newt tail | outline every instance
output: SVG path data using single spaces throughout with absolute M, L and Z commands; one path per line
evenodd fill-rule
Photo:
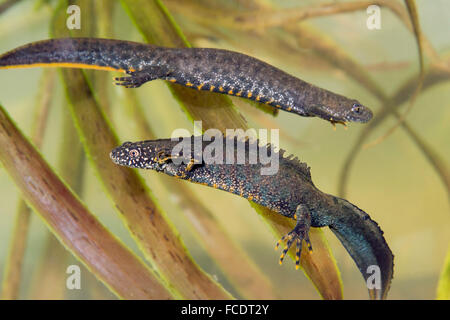
M 385 299 L 390 286 L 393 275 L 393 255 L 383 236 L 384 232 L 380 228 L 376 222 L 372 220 L 368 214 L 351 203 L 344 199 L 333 196 L 334 200 L 338 203 L 341 213 L 335 221 L 329 227 L 350 254 L 364 278 L 367 286 L 373 277 L 375 283 L 372 283 L 373 289 L 368 291 L 372 299 Z M 372 275 L 378 276 L 373 272 L 378 272 L 380 277 L 378 289 L 376 286 L 376 279 Z M 371 268 L 378 267 L 378 271 Z
M 285 157 L 283 149 L 276 152 L 271 146 L 260 146 L 258 142 L 242 141 L 235 138 L 209 137 L 185 137 L 181 141 L 166 139 L 142 141 L 133 143 L 127 142 L 111 151 L 111 158 L 116 164 L 136 168 L 155 170 L 177 178 L 223 190 L 240 196 L 296 221 L 295 228 L 277 243 L 286 242 L 280 258 L 281 263 L 292 244 L 296 246 L 296 266 L 298 266 L 303 240 L 312 250 L 308 235 L 310 227 L 329 227 L 345 247 L 357 265 L 366 282 L 371 298 L 384 299 L 389 289 L 393 273 L 393 256 L 378 224 L 371 219 L 368 214 L 346 200 L 321 192 L 312 181 L 309 167 L 295 158 Z M 229 161 L 234 159 L 241 159 L 241 161 Z
M 139 43 L 133 43 L 115 40 L 103 39 L 100 42 L 85 38 L 74 39 L 68 38 L 62 39 L 53 39 L 38 41 L 19 47 L 0 56 L 0 68 L 5 69 L 39 67 L 54 67 L 77 68 L 103 70 L 125 72 L 131 72 L 135 70 L 132 66 L 138 59 L 135 54 L 135 50 L 139 49 Z M 148 49 L 149 45 L 141 44 L 141 50 Z
M 147 82 L 159 79 L 165 80 L 197 90 L 203 90 L 240 97 L 263 103 L 275 108 L 306 117 L 318 117 L 333 123 L 359 122 L 364 123 L 372 119 L 372 111 L 357 101 L 308 83 L 262 61 L 244 54 L 232 51 L 212 48 L 169 48 L 121 40 L 86 38 L 68 38 L 66 39 L 52 39 L 31 43 L 6 53 L 0 56 L 0 68 L 55 67 L 83 68 L 116 71 L 128 74 L 128 76 L 115 78 L 116 84 L 129 88 L 137 88 Z

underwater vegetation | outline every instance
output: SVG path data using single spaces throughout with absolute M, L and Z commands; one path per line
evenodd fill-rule
M 404 298 L 448 298 L 448 241 L 450 185 L 448 136 L 450 128 L 448 87 L 450 78 L 448 39 L 440 35 L 445 29 L 445 19 L 431 19 L 432 6 L 422 1 L 239 1 L 168 0 L 72 1 L 81 11 L 80 29 L 69 27 L 72 12 L 67 1 L 5 1 L 0 4 L 0 50 L 0 156 L 3 213 L 11 212 L 1 224 L 0 270 L 3 274 L 1 297 L 5 299 L 32 298 L 213 299 L 286 299 L 319 298 L 328 299 L 367 298 L 366 261 L 384 262 L 381 294 L 369 289 L 369 298 L 387 298 Z M 194 185 L 161 175 L 117 165 L 110 158 L 111 151 L 126 141 L 157 140 L 170 137 L 175 128 L 192 128 L 193 121 L 202 121 L 197 135 L 211 129 L 279 129 L 280 147 L 302 157 L 294 163 L 308 163 L 314 176 L 314 185 L 303 164 L 297 166 L 280 156 L 280 163 L 295 171 L 276 182 L 273 189 L 233 192 L 251 201 Z M 334 225 L 313 215 L 333 206 L 344 212 L 353 212 L 358 219 L 343 217 L 345 227 L 332 228 L 350 255 L 329 231 L 318 227 Z M 280 216 L 278 199 L 271 198 L 275 192 L 310 194 L 308 210 L 295 207 Z M 200 180 L 202 164 L 191 162 L 180 178 L 216 187 L 217 181 L 227 184 L 231 175 L 216 180 L 209 170 Z M 303 272 L 296 271 L 290 262 L 279 267 L 273 245 L 280 238 L 288 241 L 284 251 Z M 78 268 L 83 276 L 83 290 L 71 290 L 65 280 Z M 245 184 L 257 175 L 246 176 L 251 170 L 244 169 L 235 179 Z M 59 67 L 13 70 L 15 66 L 52 66 Z M 169 156 L 156 161 L 173 170 Z M 133 44 L 124 51 L 114 51 L 126 42 Z M 381 15 L 380 27 L 372 25 L 377 13 Z M 125 40 L 106 47 L 112 40 L 94 40 L 102 38 Z M 312 218 L 311 229 L 298 226 Z M 316 188 L 336 196 L 318 196 Z M 156 61 L 149 48 L 159 48 Z M 17 19 L 19 15 L 38 16 L 34 19 Z M 142 154 L 140 147 L 126 152 Z M 17 204 L 13 200 L 17 189 L 20 195 Z M 392 285 L 392 251 L 395 257 Z M 41 27 L 31 32 L 38 20 Z

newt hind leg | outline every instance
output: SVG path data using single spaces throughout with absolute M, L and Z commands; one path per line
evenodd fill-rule
M 163 79 L 167 77 L 170 73 L 167 68 L 160 66 L 150 66 L 138 71 L 126 71 L 131 76 L 123 77 L 118 77 L 114 78 L 116 85 L 120 85 L 126 88 L 137 88 L 147 82 L 158 79 Z
M 275 250 L 277 250 L 281 242 L 285 242 L 285 246 L 279 260 L 280 266 L 283 261 L 285 256 L 292 244 L 296 241 L 296 269 L 298 269 L 300 265 L 300 259 L 302 247 L 302 241 L 304 240 L 308 246 L 309 250 L 312 251 L 312 248 L 309 236 L 309 231 L 311 224 L 311 218 L 309 210 L 303 205 L 301 204 L 297 207 L 295 216 L 297 220 L 297 222 L 293 230 L 284 236 L 278 241 L 276 245 Z

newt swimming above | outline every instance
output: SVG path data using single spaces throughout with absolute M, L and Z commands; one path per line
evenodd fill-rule
M 276 152 L 271 146 L 261 146 L 256 142 L 238 140 L 233 137 L 213 137 L 210 141 L 202 136 L 185 138 L 180 141 L 165 139 L 136 142 L 127 142 L 113 150 L 110 156 L 116 164 L 136 168 L 155 170 L 174 177 L 209 186 L 236 194 L 285 216 L 296 220 L 295 228 L 278 242 L 287 241 L 280 259 L 281 264 L 291 244 L 296 244 L 296 266 L 299 266 L 301 245 L 303 240 L 311 247 L 308 234 L 310 227 L 323 227 L 328 226 L 342 243 L 354 260 L 366 281 L 373 273 L 372 268 L 377 265 L 380 271 L 381 288 L 369 290 L 371 297 L 385 298 L 393 275 L 393 256 L 383 236 L 383 232 L 369 215 L 346 200 L 324 193 L 317 189 L 311 179 L 310 170 L 306 164 L 291 156 L 285 158 L 283 149 Z M 262 169 L 276 168 L 269 174 Z
M 358 122 L 365 123 L 372 118 L 372 111 L 357 101 L 312 85 L 260 60 L 241 53 L 226 50 L 209 48 L 169 48 L 127 41 L 90 38 L 66 38 L 45 40 L 31 43 L 6 53 L 0 56 L 0 68 L 55 67 L 83 68 L 120 71 L 129 74 L 129 76 L 116 78 L 116 84 L 131 88 L 136 88 L 149 81 L 161 79 L 196 89 L 216 92 L 246 98 L 306 117 L 315 116 L 334 123 Z

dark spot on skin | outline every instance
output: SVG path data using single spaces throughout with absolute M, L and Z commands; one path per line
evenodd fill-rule
M 215 66 L 214 65 L 211 69 L 211 73 L 216 74 L 220 73 L 219 70 L 219 68 Z

